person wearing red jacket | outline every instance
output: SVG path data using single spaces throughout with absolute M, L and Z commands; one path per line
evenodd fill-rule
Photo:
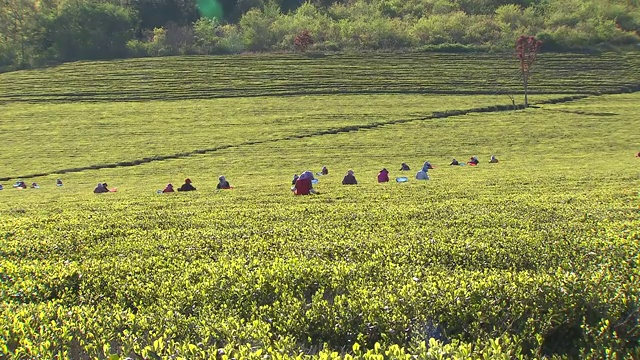
M 309 171 L 305 171 L 296 181 L 294 188 L 292 190 L 295 195 L 308 195 L 312 193 L 316 193 L 312 186 L 313 173 Z
M 163 190 L 162 192 L 165 193 L 175 192 L 172 184 L 168 184 Z

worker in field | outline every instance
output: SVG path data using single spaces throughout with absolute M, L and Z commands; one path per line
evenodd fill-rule
M 425 161 L 424 165 L 423 163 L 422 171 L 423 171 L 427 172 L 428 170 L 433 169 L 433 167 L 430 163 L 429 161 Z
M 326 166 L 323 166 L 321 170 L 321 174 L 324 175 L 328 175 L 329 171 L 328 173 L 328 170 Z
M 468 162 L 469 165 L 474 166 L 478 165 L 479 163 L 479 161 L 477 157 L 476 156 L 472 156 Z
M 0 191 L 3 190 L 3 185 L 0 184 Z
M 118 190 L 114 188 L 113 189 L 109 189 L 108 185 L 105 181 L 105 183 L 103 183 L 103 187 L 108 191 L 106 192 L 115 192 Z
M 345 176 L 342 181 L 342 184 L 345 185 L 357 185 L 357 181 L 354 175 L 354 174 L 353 170 L 348 170 L 347 174 Z
M 56 186 L 60 187 L 63 186 L 63 183 L 61 179 L 57 179 L 56 182 Z
M 20 190 L 24 189 L 27 189 L 27 186 L 25 182 L 21 180 L 19 180 L 12 186 L 15 188 Z
M 416 179 L 419 180 L 430 180 L 428 173 L 428 172 L 422 169 L 416 174 Z
M 179 189 L 178 187 L 178 191 L 194 191 L 197 189 L 192 185 L 192 181 L 188 178 L 184 180 L 186 181 L 185 182 Z
M 172 184 L 169 183 L 162 191 L 162 193 L 168 193 L 175 192 L 175 191 Z
M 300 175 L 300 176 L 297 180 L 295 185 L 292 189 L 294 195 L 306 195 L 318 193 L 312 188 L 312 180 L 314 179 L 312 171 L 306 171 Z
M 489 163 L 497 163 L 500 161 L 494 156 L 496 155 L 492 155 L 490 159 Z
M 226 180 L 225 176 L 220 176 L 219 178 L 219 182 L 217 185 L 217 189 L 231 189 L 231 187 L 228 181 Z
M 460 165 L 458 161 L 454 158 L 453 157 L 451 164 L 450 162 L 450 166 L 455 166 Z
M 31 188 L 35 189 L 39 189 L 40 187 L 37 183 L 33 182 L 31 185 Z
M 377 177 L 379 183 L 388 182 L 389 182 L 389 173 L 387 169 L 385 168 L 383 168 L 379 173 Z
M 400 171 L 410 171 L 410 167 L 408 166 L 409 165 L 403 162 L 401 165 Z
M 98 183 L 96 187 L 95 187 L 93 192 L 97 194 L 98 193 L 104 193 L 109 192 L 108 188 L 102 183 Z

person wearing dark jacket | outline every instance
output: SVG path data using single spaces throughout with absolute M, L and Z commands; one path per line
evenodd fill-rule
M 299 178 L 298 174 L 294 174 L 292 182 L 292 186 L 293 184 L 295 187 L 296 182 Z
M 225 176 L 220 176 L 219 178 L 219 182 L 217 185 L 217 189 L 231 189 L 231 187 L 228 181 L 226 180 Z
M 429 161 L 425 161 L 424 165 L 423 163 L 422 171 L 427 172 L 429 172 L 427 171 L 433 169 L 433 167 L 430 163 Z
M 403 163 L 402 162 L 400 171 L 410 171 L 410 167 L 405 163 Z
M 459 162 L 454 158 L 453 157 L 451 164 L 450 162 L 450 166 L 455 166 L 459 165 Z
M 108 188 L 102 183 L 98 183 L 96 187 L 95 187 L 93 192 L 96 193 L 105 193 L 109 192 Z
M 178 191 L 195 191 L 196 189 L 191 183 L 191 181 L 188 177 L 186 180 L 185 178 L 185 182 L 179 189 L 178 187 Z
M 472 156 L 468 162 L 469 165 L 474 166 L 478 165 L 479 163 L 478 157 L 474 156 L 473 157 Z
M 321 170 L 321 174 L 324 175 L 328 175 L 328 168 L 325 166 L 323 166 Z
M 357 181 L 354 175 L 354 174 L 353 170 L 348 170 L 347 174 L 343 179 L 342 184 L 345 185 L 357 185 Z

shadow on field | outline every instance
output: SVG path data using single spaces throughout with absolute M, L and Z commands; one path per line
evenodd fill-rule
M 575 110 L 557 109 L 543 109 L 547 111 L 575 114 L 581 115 L 598 116 L 615 116 L 620 114 L 609 112 L 591 112 Z

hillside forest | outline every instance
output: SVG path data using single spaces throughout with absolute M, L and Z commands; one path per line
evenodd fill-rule
M 640 9 L 638 0 L 312 0 L 308 1 L 292 0 L 0 0 L 0 70 L 27 68 L 68 61 L 197 54 L 230 54 L 247 52 L 326 51 L 501 51 L 513 49 L 515 40 L 521 35 L 533 35 L 544 42 L 543 51 L 580 51 L 596 49 L 637 49 L 640 41 Z

